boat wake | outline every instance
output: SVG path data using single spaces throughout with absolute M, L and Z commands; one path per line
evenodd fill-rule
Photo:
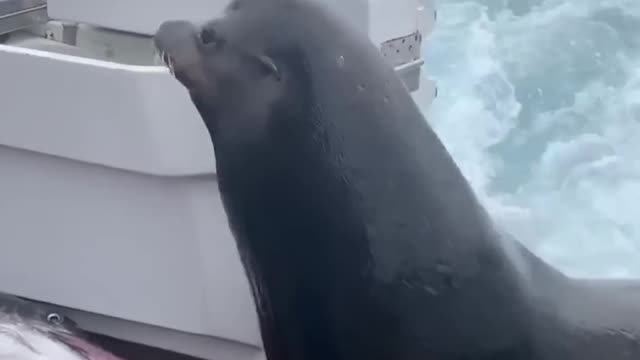
M 571 275 L 602 277 L 640 277 L 640 193 L 640 96 L 640 38 L 636 36 L 640 23 L 640 2 L 635 0 L 605 0 L 601 1 L 563 0 L 494 1 L 484 0 L 436 0 L 439 17 L 434 31 L 425 44 L 426 74 L 437 82 L 439 95 L 429 110 L 428 117 L 481 198 L 499 222 L 541 256 Z M 420 103 L 420 92 L 415 95 Z

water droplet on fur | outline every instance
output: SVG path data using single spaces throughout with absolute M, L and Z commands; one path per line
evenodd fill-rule
M 429 293 L 434 296 L 437 296 L 439 294 L 438 291 L 431 287 L 425 286 L 424 289 L 425 290 Z

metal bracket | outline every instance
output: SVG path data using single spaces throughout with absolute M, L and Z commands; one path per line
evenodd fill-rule
M 381 49 L 382 54 L 390 63 L 394 67 L 409 63 L 420 58 L 421 56 L 420 52 L 422 40 L 422 34 L 418 31 L 402 37 L 389 40 L 381 44 L 380 51 Z

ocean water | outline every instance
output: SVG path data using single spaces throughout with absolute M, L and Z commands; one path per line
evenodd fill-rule
M 439 13 L 436 27 L 424 46 L 426 75 L 437 82 L 439 96 L 427 111 L 427 116 L 481 199 L 497 221 L 535 252 L 570 275 L 597 277 L 640 277 L 640 0 L 434 0 Z M 414 95 L 419 104 L 423 95 L 419 92 Z

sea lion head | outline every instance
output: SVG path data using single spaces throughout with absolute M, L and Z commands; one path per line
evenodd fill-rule
M 183 20 L 166 21 L 160 25 L 154 37 L 156 48 L 175 77 L 188 91 L 211 135 L 217 158 L 222 157 L 224 144 L 247 144 L 238 138 L 264 135 L 269 128 L 287 119 L 311 119 L 314 111 L 350 105 L 338 102 L 347 102 L 357 90 L 357 73 L 361 57 L 379 56 L 375 47 L 366 43 L 369 39 L 363 36 L 354 50 L 352 38 L 362 34 L 351 31 L 348 24 L 337 21 L 327 6 L 300 0 L 282 0 L 254 1 L 233 1 L 223 15 L 199 25 Z M 330 99 L 336 104 L 327 104 L 325 99 Z M 222 137 L 234 139 L 227 143 Z
M 275 109 L 285 108 L 278 105 L 295 93 L 297 98 L 305 95 L 301 87 L 305 80 L 305 58 L 300 47 L 304 34 L 290 34 L 290 22 L 299 18 L 284 15 L 283 11 L 298 11 L 297 2 L 282 0 L 265 2 L 255 1 L 234 1 L 227 9 L 223 17 L 211 20 L 200 25 L 184 20 L 167 21 L 161 24 L 154 37 L 154 42 L 162 58 L 178 81 L 186 88 L 210 131 L 215 133 L 227 121 L 233 121 L 236 129 L 240 120 L 256 131 L 262 129 Z M 294 108 L 287 106 L 289 112 Z

